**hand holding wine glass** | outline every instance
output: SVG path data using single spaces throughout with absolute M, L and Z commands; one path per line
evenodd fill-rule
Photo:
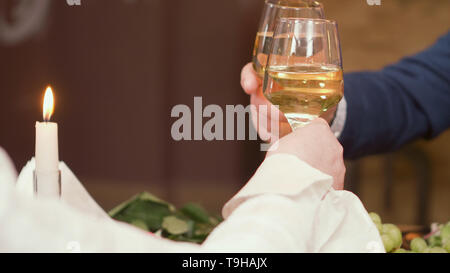
M 262 80 L 259 76 L 254 69 L 254 63 L 249 63 L 243 67 L 241 74 L 241 85 L 246 94 L 250 95 L 250 103 L 255 106 L 257 111 L 260 106 L 267 106 L 269 110 L 273 108 L 269 107 L 272 105 L 263 94 L 262 89 Z M 283 137 L 287 135 L 292 132 L 292 130 L 286 118 L 283 113 L 278 111 L 278 116 L 276 117 L 279 123 L 279 130 L 277 136 L 272 136 L 271 139 L 275 139 Z M 326 112 L 319 116 L 330 124 L 334 118 L 338 106 L 334 106 Z M 266 124 L 272 124 L 272 112 L 268 112 L 266 118 Z M 254 124 L 258 123 L 257 117 L 253 116 L 252 117 Z M 262 119 L 262 116 L 258 117 Z
M 264 96 L 273 104 L 279 107 L 286 117 L 293 130 L 304 126 L 337 105 L 343 96 L 343 76 L 340 46 L 336 22 L 322 19 L 279 18 L 275 32 L 265 71 L 263 86 Z

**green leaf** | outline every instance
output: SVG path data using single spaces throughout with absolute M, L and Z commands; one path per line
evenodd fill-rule
M 181 209 L 180 210 L 181 212 L 195 221 L 203 223 L 208 223 L 210 222 L 210 218 L 207 212 L 203 208 L 198 205 L 191 203 L 190 203 L 186 205 Z
M 113 218 L 131 223 L 135 220 L 140 220 L 144 222 L 147 226 L 149 230 L 153 232 L 161 228 L 161 225 L 164 217 L 171 215 L 172 213 L 168 206 L 164 204 L 159 203 L 155 203 L 152 201 L 145 201 L 138 199 L 131 203 L 117 215 Z
M 211 216 L 200 206 L 190 203 L 185 206 L 180 210 L 177 211 L 173 205 L 147 192 L 144 192 L 133 197 L 110 211 L 110 216 L 116 220 L 128 223 L 143 229 L 158 233 L 162 237 L 167 238 L 171 240 L 196 243 L 202 243 L 208 237 L 210 233 L 222 220 L 220 216 L 216 217 Z
M 130 204 L 134 201 L 138 199 L 139 195 L 136 195 L 134 196 L 128 200 L 120 204 L 111 210 L 110 209 L 109 216 L 113 218 L 114 218 L 123 210 Z
M 208 225 L 200 223 L 196 225 L 196 229 L 194 234 L 197 236 L 201 236 L 208 235 L 211 233 L 215 226 L 211 225 Z
M 172 235 L 180 235 L 188 232 L 189 231 L 189 227 L 187 222 L 180 219 L 175 216 L 167 216 L 169 217 L 165 217 L 162 224 L 162 228 Z
M 164 205 L 168 207 L 170 211 L 175 211 L 175 207 L 173 205 L 166 202 L 147 192 L 143 192 L 134 196 L 128 200 L 122 203 L 116 207 L 112 209 L 109 213 L 110 217 L 114 218 L 124 210 L 130 205 L 137 201 L 141 200 L 144 201 L 149 201 L 158 204 Z
M 147 192 L 144 192 L 139 195 L 139 199 L 142 200 L 147 201 L 151 201 L 155 203 L 158 203 L 163 205 L 167 205 L 171 211 L 175 212 L 176 209 L 175 208 L 173 205 Z
M 148 228 L 145 222 L 141 220 L 138 219 L 136 220 L 131 221 L 131 224 L 137 227 L 146 231 L 148 231 Z
M 168 235 L 167 238 L 168 239 L 175 241 L 182 242 L 186 242 L 200 244 L 204 242 L 205 238 L 192 237 L 188 237 L 183 235 Z

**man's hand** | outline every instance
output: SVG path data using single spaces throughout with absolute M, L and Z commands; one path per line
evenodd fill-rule
M 252 63 L 248 63 L 242 70 L 241 75 L 241 85 L 244 90 L 251 98 L 251 104 L 256 106 L 258 110 L 258 105 L 266 105 L 270 106 L 272 104 L 264 97 L 262 87 L 262 80 L 253 69 Z M 279 118 L 280 138 L 292 132 L 291 128 L 288 122 L 283 113 L 278 111 Z M 329 123 L 333 120 L 336 112 L 337 106 L 324 113 L 321 117 Z M 270 124 L 271 117 L 269 113 L 268 118 L 268 124 Z M 255 124 L 255 117 L 253 117 L 253 121 Z M 257 132 L 261 134 L 263 132 Z
M 290 154 L 296 156 L 313 167 L 334 178 L 333 188 L 337 190 L 342 190 L 344 187 L 344 181 L 346 169 L 344 163 L 342 147 L 332 132 L 328 124 L 324 119 L 318 118 L 308 125 L 302 128 L 297 129 L 292 133 L 279 140 L 277 149 L 273 151 L 268 152 L 267 157 L 276 154 Z
M 272 139 L 277 139 L 282 137 L 292 132 L 292 130 L 284 114 L 274 107 L 270 107 L 273 105 L 264 97 L 262 89 L 262 79 L 258 76 L 253 67 L 252 63 L 248 63 L 243 69 L 241 73 L 241 85 L 244 90 L 250 97 L 250 103 L 255 106 L 258 111 L 258 107 L 262 105 L 267 105 L 269 109 L 273 109 L 270 111 L 268 111 L 267 117 L 267 124 L 271 124 L 271 115 L 278 115 L 279 125 L 279 136 L 272 136 Z M 258 133 L 262 139 L 267 138 L 266 133 L 273 133 L 270 130 L 262 132 L 261 130 L 258 130 Z M 253 122 L 255 126 L 255 128 L 259 128 L 256 116 L 252 115 Z

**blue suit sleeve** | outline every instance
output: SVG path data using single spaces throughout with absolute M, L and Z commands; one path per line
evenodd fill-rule
M 345 157 L 351 159 L 373 154 L 393 151 L 410 141 L 420 138 L 429 139 L 435 137 L 450 127 L 450 32 L 441 38 L 430 48 L 414 56 L 406 58 L 395 64 L 376 72 L 358 72 L 345 75 L 345 95 L 347 102 L 347 119 L 340 140 L 344 148 Z

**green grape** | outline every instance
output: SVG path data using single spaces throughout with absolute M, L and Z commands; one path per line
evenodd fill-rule
M 435 247 L 441 247 L 442 245 L 442 238 L 440 236 L 434 235 L 432 236 L 428 239 L 429 246 L 432 248 Z
M 378 230 L 381 235 L 383 231 L 383 225 L 380 223 L 374 223 Z
M 374 223 L 376 224 L 380 224 L 382 223 L 381 218 L 379 215 L 373 212 L 369 213 L 369 215 Z
M 394 244 L 393 248 L 398 248 L 402 245 L 403 241 L 402 233 L 398 227 L 392 224 L 383 224 L 383 234 L 390 236 Z
M 450 253 L 450 239 L 448 240 L 447 240 L 443 246 L 444 249 L 449 253 Z
M 400 248 L 396 250 L 392 253 L 410 253 L 410 252 L 402 248 Z
M 424 239 L 420 238 L 416 238 L 412 240 L 410 246 L 411 244 L 411 250 L 415 252 L 422 252 L 428 247 L 426 241 Z
M 385 234 L 384 234 L 380 236 L 382 237 L 381 238 L 386 251 L 387 252 L 389 253 L 390 252 L 394 249 L 395 245 L 395 243 L 391 238 L 391 237 Z
M 445 240 L 450 239 L 450 225 L 445 225 L 447 226 L 444 226 L 441 230 L 440 234 L 442 239 Z
M 426 253 L 446 253 L 448 252 L 444 249 L 440 247 L 431 247 L 433 248 L 428 248 L 423 252 Z

